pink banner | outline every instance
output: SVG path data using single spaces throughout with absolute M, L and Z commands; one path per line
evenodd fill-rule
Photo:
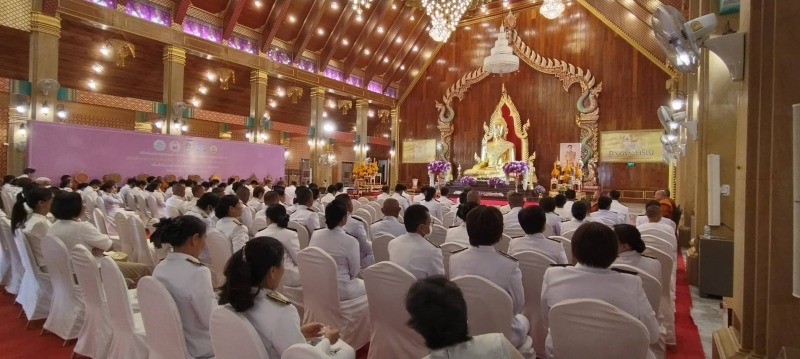
M 73 175 L 77 172 L 85 172 L 92 178 L 99 178 L 110 173 L 119 173 L 123 179 L 145 173 L 155 176 L 163 176 L 170 174 L 185 178 L 193 173 L 207 179 L 213 174 L 226 178 L 235 175 L 246 178 L 253 174 L 262 179 L 269 175 L 276 180 L 284 175 L 284 150 L 282 146 L 182 136 L 175 136 L 81 126 L 39 121 L 29 121 L 28 166 L 36 169 L 36 177 L 42 176 L 49 177 L 55 186 L 62 174 Z

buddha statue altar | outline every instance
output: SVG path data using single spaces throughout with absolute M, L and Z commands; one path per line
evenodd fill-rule
M 495 117 L 490 124 L 484 124 L 484 135 L 481 144 L 481 155 L 474 154 L 474 158 L 477 164 L 470 169 L 464 170 L 465 175 L 472 176 L 477 178 L 506 177 L 502 167 L 507 162 L 516 160 L 515 144 L 505 139 L 509 131 L 503 118 Z

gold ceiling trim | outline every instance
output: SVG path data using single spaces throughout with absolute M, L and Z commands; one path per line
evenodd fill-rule
M 39 32 L 49 34 L 60 38 L 61 26 L 61 20 L 58 18 L 49 16 L 37 11 L 33 11 L 31 14 L 30 29 L 33 32 Z

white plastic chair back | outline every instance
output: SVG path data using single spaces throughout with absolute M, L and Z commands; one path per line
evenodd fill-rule
M 519 225 L 513 224 L 515 225 L 505 226 L 503 232 L 503 233 L 508 235 L 508 236 L 512 238 L 521 237 L 525 236 L 526 234 L 520 225 Z
M 132 216 L 127 219 L 127 224 L 133 240 L 136 262 L 141 263 L 154 268 L 161 258 L 156 258 L 155 250 L 151 248 L 146 237 L 145 227 L 141 220 L 137 216 Z M 166 254 L 162 253 L 163 257 L 166 257 Z
M 661 275 L 659 281 L 662 285 L 662 300 L 672 300 L 670 293 L 670 284 L 672 280 L 673 270 L 674 263 L 670 255 L 658 249 L 651 247 L 647 247 L 643 253 L 644 254 L 654 257 L 658 260 L 661 266 Z
M 498 251 L 500 251 L 506 253 L 508 250 L 510 244 L 511 238 L 510 236 L 504 233 L 503 233 L 499 242 L 494 245 L 494 248 Z
M 634 358 L 648 358 L 649 335 L 645 326 L 634 317 L 610 304 L 600 300 L 592 299 L 572 299 L 560 302 L 551 308 L 549 315 L 549 323 L 553 346 L 553 355 L 557 358 L 582 358 L 605 359 Z
M 265 217 L 261 216 L 256 216 L 253 221 L 252 225 L 255 232 L 253 233 L 256 233 L 266 228 L 267 228 L 268 225 Z
M 359 203 L 364 204 L 368 204 L 369 202 L 369 200 L 365 197 L 359 197 L 358 200 Z
M 178 208 L 171 206 L 166 206 L 165 212 L 167 217 L 170 218 L 175 218 L 180 216 L 181 214 L 180 210 Z
M 645 243 L 647 247 L 653 247 L 662 251 L 670 255 L 671 257 L 676 258 L 676 254 L 677 252 L 675 246 L 667 238 L 668 236 L 664 232 L 651 230 L 641 234 L 642 239 Z M 656 236 L 648 233 L 656 233 L 660 236 Z
M 294 221 L 289 221 L 287 228 L 291 229 L 297 232 L 300 246 L 300 250 L 305 248 L 308 247 L 310 240 L 310 234 L 304 224 Z
M 326 220 L 325 222 L 325 218 L 324 209 L 322 211 L 318 212 L 317 213 L 319 219 L 319 223 L 323 226 L 325 226 Z
M 568 229 L 570 230 L 562 231 L 561 236 L 563 237 L 571 240 L 571 239 L 574 234 L 576 230 L 577 229 Z
M 147 334 L 147 342 L 150 359 L 166 359 L 191 358 L 187 349 L 180 316 L 173 297 L 157 279 L 151 276 L 140 278 L 137 288 L 138 295 L 144 327 Z
M 84 321 L 84 310 L 83 299 L 79 288 L 74 282 L 69 256 L 66 247 L 60 239 L 54 236 L 46 236 L 42 242 L 42 250 L 45 262 L 48 269 L 53 290 L 53 296 L 48 317 L 43 326 L 44 329 L 54 334 L 65 341 L 77 338 Z
M 443 214 L 443 218 L 442 225 L 447 228 L 453 227 L 454 226 L 455 218 L 456 215 L 455 211 L 453 211 Z
M 136 199 L 132 194 L 128 193 L 127 192 L 124 196 L 124 200 L 125 208 L 130 211 L 135 211 L 137 207 L 136 203 Z
M 0 192 L 1 195 L 2 193 L 3 210 L 9 217 L 12 212 L 13 208 L 13 206 L 16 201 L 14 197 L 11 193 L 5 192 Z
M 613 263 L 610 267 L 638 273 L 637 276 L 641 277 L 643 289 L 655 313 L 658 313 L 661 299 L 662 287 L 659 279 L 645 272 L 641 269 L 630 265 Z
M 151 215 L 151 218 L 158 219 L 159 219 L 159 208 L 156 198 L 151 195 L 145 199 L 145 201 L 146 205 Z
M 428 351 L 421 336 L 407 325 L 410 317 L 405 308 L 405 297 L 408 290 L 415 282 L 416 278 L 408 271 L 393 262 L 384 261 L 366 268 L 363 273 L 368 300 L 370 304 L 370 316 L 372 328 L 368 358 L 376 359 L 393 357 L 400 358 L 420 358 L 426 355 Z
M 5 291 L 12 294 L 18 294 L 21 285 L 25 270 L 13 235 L 11 234 L 10 221 L 6 218 L 0 218 L 0 239 L 4 243 L 3 247 L 8 249 L 6 252 L 9 259 L 10 273 L 8 281 L 5 287 Z
M 389 242 L 395 238 L 390 235 L 386 234 L 382 234 L 372 239 L 372 246 L 374 257 L 375 263 L 386 261 L 390 260 L 389 256 L 388 247 Z
M 435 217 L 431 217 L 432 223 L 442 226 L 443 226 L 443 222 L 437 218 Z
M 617 223 L 610 219 L 606 218 L 597 218 L 596 221 L 597 222 L 601 223 L 607 226 L 612 227 Z
M 358 221 L 362 226 L 364 229 L 366 234 L 366 238 L 371 238 L 371 217 L 367 218 L 359 216 L 353 215 L 355 216 L 351 216 L 351 219 Z
M 377 201 L 371 201 L 367 204 L 371 207 L 380 213 L 381 213 L 382 203 Z
M 49 275 L 41 271 L 40 267 L 36 264 L 28 237 L 21 228 L 15 231 L 15 243 L 20 256 L 24 271 L 21 285 L 15 301 L 22 306 L 28 321 L 44 319 L 48 316 L 52 298 L 52 287 Z
M 432 224 L 432 229 L 431 233 L 428 238 L 433 243 L 441 246 L 445 242 L 447 234 L 447 229 L 440 225 L 436 224 Z
M 88 197 L 86 196 L 82 196 L 82 200 L 84 204 L 85 208 L 85 210 L 82 217 L 84 221 L 87 221 L 94 224 L 95 223 L 93 217 L 94 212 L 96 205 L 95 207 L 95 202 Z
M 443 257 L 443 263 L 445 271 L 445 276 L 449 279 L 449 260 L 453 252 L 465 248 L 465 247 L 458 243 L 452 242 L 444 242 L 440 247 Z
M 546 224 L 544 229 L 543 233 L 547 238 L 556 234 L 553 227 L 549 224 Z
M 128 255 L 128 260 L 132 262 L 138 262 L 135 240 L 134 241 L 132 227 L 130 224 L 130 219 L 122 210 L 115 215 L 115 222 L 122 249 L 121 250 Z
M 95 208 L 93 212 L 93 217 L 94 223 L 99 232 L 107 235 L 108 233 L 108 229 L 104 212 L 98 208 Z
M 325 354 L 313 346 L 309 344 L 305 343 L 299 343 L 291 346 L 284 351 L 280 359 L 329 359 L 332 357 Z
M 221 232 L 214 228 L 208 228 L 206 235 L 206 247 L 208 251 L 211 263 L 210 264 L 210 269 L 212 273 L 213 288 L 220 288 L 225 282 L 224 269 L 228 261 L 232 255 L 231 241 Z
M 507 339 L 511 340 L 511 326 L 513 315 L 513 307 L 510 295 L 502 288 L 482 277 L 473 275 L 458 276 L 452 280 L 461 290 L 467 305 L 469 328 L 469 334 L 473 336 L 488 333 L 502 333 Z
M 358 209 L 353 211 L 353 216 L 357 216 L 362 218 L 370 223 L 372 222 L 372 213 L 368 210 L 364 208 L 360 208 Z
M 545 344 L 547 335 L 547 327 L 544 322 L 541 311 L 541 296 L 540 296 L 543 278 L 545 271 L 555 262 L 539 252 L 531 251 L 516 252 L 514 257 L 517 258 L 522 275 L 523 288 L 525 293 L 531 293 L 530 295 L 526 295 L 523 313 L 528 319 L 530 323 L 529 335 L 533 340 L 533 346 L 536 353 L 542 354 L 546 352 L 546 348 Z
M 385 201 L 385 199 L 377 199 L 375 202 L 379 204 L 382 207 Z
M 135 321 L 125 281 L 116 263 L 109 256 L 100 260 L 100 271 L 103 289 L 105 293 L 110 316 L 109 319 L 114 333 L 109 351 L 108 358 L 113 359 L 138 358 L 147 359 L 148 353 L 144 330 L 141 321 Z
M 565 252 L 567 260 L 569 264 L 575 264 L 574 262 L 572 253 L 571 248 L 571 238 L 569 239 L 566 237 L 562 237 L 565 238 L 561 240 L 561 244 Z
M 565 240 L 570 240 L 562 236 L 550 236 L 549 239 L 554 240 L 559 242 L 559 243 Z
M 81 355 L 94 358 L 107 358 L 112 338 L 112 329 L 109 320 L 109 310 L 103 298 L 105 297 L 102 287 L 98 267 L 95 259 L 84 245 L 80 244 L 73 247 L 71 251 L 71 261 L 83 296 L 85 311 L 84 323 L 79 333 L 74 352 Z
M 141 195 L 138 194 L 134 196 L 136 204 L 136 210 L 139 216 L 143 223 L 149 223 L 151 219 L 155 218 L 157 216 L 157 212 L 151 213 L 147 205 L 145 198 Z
M 103 200 L 99 194 L 94 198 L 94 200 L 96 209 L 100 209 L 102 212 L 106 217 L 108 216 L 108 212 L 106 211 L 105 204 Z
M 0 239 L 0 285 L 4 286 L 7 285 L 11 277 L 11 257 L 9 253 L 10 248 L 4 240 Z
M 253 209 L 245 204 L 242 209 L 242 213 L 240 219 L 242 223 L 248 230 L 248 234 L 251 239 L 256 233 L 254 225 L 253 227 L 253 222 L 255 215 Z
M 263 359 L 269 359 L 266 349 L 258 333 L 247 318 L 238 313 L 235 313 L 231 307 L 227 306 L 219 306 L 212 311 L 210 322 L 211 341 L 216 359 L 238 359 L 242 358 Z

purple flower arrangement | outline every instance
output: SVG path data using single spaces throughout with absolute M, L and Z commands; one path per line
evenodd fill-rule
M 511 161 L 503 164 L 503 171 L 508 175 L 520 175 L 524 174 L 528 172 L 530 168 L 527 162 L 521 161 Z
M 487 182 L 488 185 L 491 186 L 504 185 L 506 184 L 505 180 L 502 179 L 498 177 L 491 177 Z
M 459 182 L 463 185 L 468 185 L 472 186 L 476 185 L 478 181 L 477 180 L 476 178 L 469 176 L 462 176 L 459 180 Z
M 545 187 L 541 185 L 536 185 L 533 190 L 534 192 L 535 193 L 541 196 L 542 195 L 544 195 L 547 191 Z
M 438 174 L 446 172 L 450 169 L 450 164 L 445 161 L 437 160 L 429 163 L 427 167 L 429 173 Z

